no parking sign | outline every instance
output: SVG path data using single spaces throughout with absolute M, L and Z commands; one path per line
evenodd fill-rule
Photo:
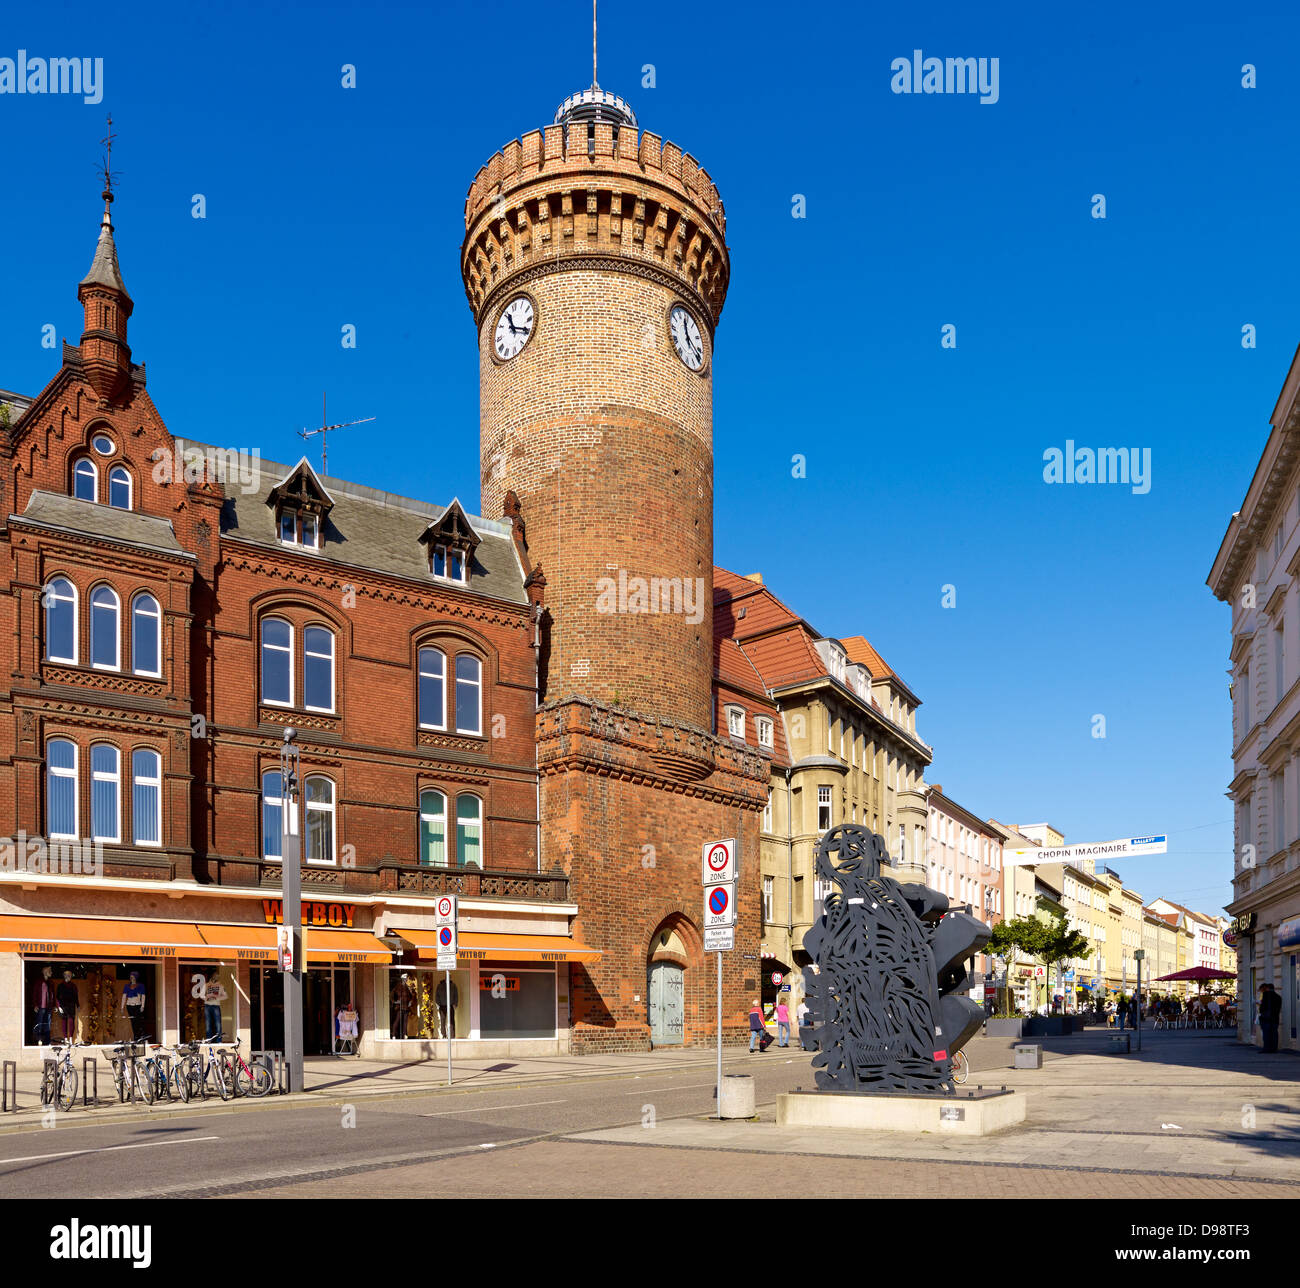
M 735 906 L 736 885 L 732 883 L 713 885 L 705 888 L 704 928 L 734 927 L 736 917 Z

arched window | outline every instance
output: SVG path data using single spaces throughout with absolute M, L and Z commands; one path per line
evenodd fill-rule
M 421 728 L 446 729 L 446 658 L 442 652 L 433 648 L 420 648 L 418 656 L 418 720 Z
M 90 613 L 90 651 L 92 668 L 118 670 L 120 666 L 119 655 L 119 598 L 110 586 L 102 585 L 92 591 Z
M 78 659 L 77 640 L 77 593 L 72 583 L 67 578 L 57 577 L 52 580 L 45 589 L 46 625 L 46 660 L 76 664 Z
M 134 672 L 145 675 L 161 676 L 161 613 L 158 601 L 149 593 L 140 593 L 132 600 L 131 662 Z
M 261 700 L 264 704 L 287 706 L 292 705 L 293 698 L 292 675 L 293 666 L 292 629 L 289 622 L 279 618 L 267 617 L 261 623 Z
M 420 793 L 419 803 L 420 813 L 419 861 L 422 866 L 446 866 L 446 796 L 437 790 L 426 790 Z
M 91 836 L 94 841 L 116 843 L 121 841 L 120 818 L 120 757 L 117 747 L 100 743 L 90 747 L 91 771 Z
M 478 797 L 466 794 L 457 797 L 457 865 L 482 868 L 482 802 Z
M 262 854 L 265 859 L 282 859 L 283 805 L 281 775 L 279 771 L 266 771 L 262 776 Z
M 161 846 L 161 756 L 151 749 L 136 749 L 132 756 L 132 810 L 134 843 L 143 846 Z
M 78 834 L 77 746 L 71 740 L 53 739 L 47 743 L 47 830 L 49 838 L 74 839 Z
M 308 862 L 331 863 L 335 862 L 335 806 L 334 785 L 331 780 L 322 776 L 313 776 L 305 780 L 306 816 L 306 858 Z
M 334 634 L 327 629 L 317 626 L 307 626 L 304 632 L 304 704 L 307 709 L 328 712 L 334 710 Z
M 129 473 L 123 466 L 115 466 L 110 470 L 108 478 L 109 505 L 114 508 L 128 510 L 132 509 L 132 481 Z
M 73 480 L 75 498 L 92 501 L 97 501 L 98 470 L 94 462 L 88 458 L 82 458 L 75 463 Z
M 481 734 L 481 663 L 475 656 L 463 654 L 456 657 L 456 732 Z

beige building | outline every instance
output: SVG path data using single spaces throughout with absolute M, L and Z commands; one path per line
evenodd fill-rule
M 1231 744 L 1235 771 L 1227 791 L 1234 805 L 1233 899 L 1227 908 L 1237 930 L 1239 1036 L 1246 1041 L 1262 1040 L 1254 1024 L 1259 985 L 1270 982 L 1281 996 L 1280 1049 L 1300 1049 L 1300 803 L 1300 351 L 1290 367 L 1270 418 L 1270 431 L 1244 499 L 1228 524 L 1206 582 L 1216 597 L 1230 607 Z
M 1160 977 L 1178 971 L 1180 933 L 1177 927 L 1164 917 L 1148 908 L 1143 913 L 1142 945 L 1145 957 L 1143 965 L 1144 994 L 1155 993 L 1165 997 L 1172 994 L 1182 997 L 1186 995 L 1186 984 L 1181 982 L 1158 982 Z
M 924 774 L 933 752 L 916 731 L 916 713 L 921 701 L 861 636 L 842 640 L 827 638 L 778 600 L 757 575 L 746 577 L 714 568 L 714 620 L 717 639 L 734 641 L 777 706 L 788 767 L 773 762 L 770 799 L 761 823 L 762 981 L 765 1002 L 775 998 L 778 978 L 796 972 L 789 998 L 796 1003 L 801 992 L 796 975 L 808 961 L 802 939 L 820 913 L 821 893 L 814 872 L 815 844 L 832 825 L 858 823 L 887 838 L 891 874 L 903 881 L 924 881 L 928 815 Z

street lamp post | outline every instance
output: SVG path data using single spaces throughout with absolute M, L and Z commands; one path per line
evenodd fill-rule
M 301 834 L 299 825 L 298 804 L 300 786 L 299 769 L 299 748 L 295 745 L 296 729 L 289 727 L 284 730 L 281 756 L 282 844 L 281 848 L 282 920 L 291 957 L 289 970 L 285 970 L 283 957 L 279 963 L 283 980 L 284 1052 L 288 1092 L 304 1091 L 303 1009 L 302 992 L 303 970 L 303 952 L 301 922 Z
M 1143 949 L 1139 948 L 1134 950 L 1134 957 L 1136 965 L 1136 1002 L 1135 1025 L 1137 1040 L 1137 1051 L 1141 1051 L 1142 992 L 1141 984 L 1142 964 L 1145 954 Z

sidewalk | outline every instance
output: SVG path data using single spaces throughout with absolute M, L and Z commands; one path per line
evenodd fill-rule
M 81 1057 L 75 1063 L 79 1081 L 76 1107 L 60 1118 L 88 1125 L 149 1117 L 177 1117 L 213 1111 L 226 1112 L 353 1102 L 359 1098 L 507 1089 L 537 1083 L 618 1077 L 633 1077 L 692 1069 L 717 1069 L 716 1047 L 662 1048 L 648 1053 L 499 1059 L 453 1059 L 450 1088 L 446 1061 L 381 1062 L 350 1057 L 314 1056 L 304 1060 L 305 1092 L 293 1098 L 274 1094 L 259 1099 L 239 1098 L 224 1102 L 212 1092 L 206 1101 L 117 1104 L 111 1069 L 103 1058 L 95 1059 L 99 1070 L 98 1107 L 84 1106 Z M 0 1114 L 0 1130 L 28 1129 L 45 1108 L 40 1103 L 41 1071 L 18 1071 L 18 1112 Z M 724 1070 L 746 1058 L 745 1047 L 723 1048 Z

